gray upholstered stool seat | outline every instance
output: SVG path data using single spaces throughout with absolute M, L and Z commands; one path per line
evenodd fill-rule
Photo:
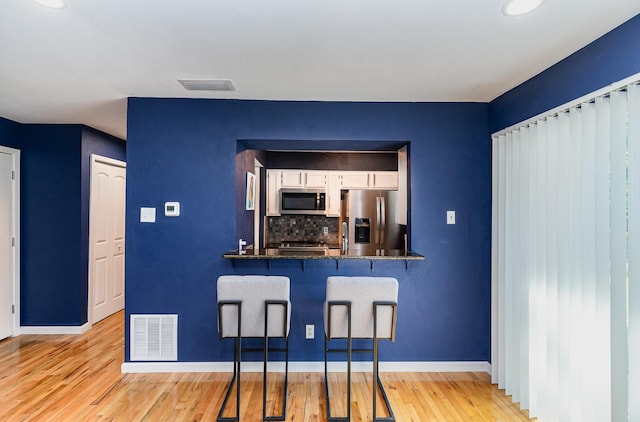
M 285 420 L 288 377 L 288 337 L 290 326 L 290 281 L 288 277 L 252 275 L 248 276 L 225 275 L 218 277 L 217 286 L 218 308 L 218 331 L 220 339 L 234 338 L 234 373 L 229 385 L 217 419 L 219 421 L 239 421 L 241 360 L 242 352 L 263 351 L 263 420 Z M 269 352 L 285 352 L 285 373 L 282 415 L 266 416 L 267 364 Z M 234 383 L 236 383 L 236 417 L 222 417 Z M 242 349 L 242 338 L 263 338 L 264 344 L 262 349 Z M 269 338 L 282 338 L 286 347 L 277 349 L 269 348 Z
M 324 305 L 324 323 L 325 331 L 324 348 L 325 378 L 325 390 L 327 401 L 327 415 L 329 421 L 350 421 L 351 373 L 352 339 L 373 339 L 373 349 L 358 349 L 357 352 L 373 352 L 373 421 L 396 421 L 382 383 L 378 375 L 378 341 L 384 338 L 395 342 L 398 289 L 398 282 L 395 278 L 385 277 L 353 277 L 335 276 L 327 278 L 326 291 L 326 301 Z M 331 417 L 329 390 L 327 372 L 327 354 L 337 352 L 347 352 L 347 417 Z M 376 411 L 376 398 L 379 386 L 390 416 L 385 418 L 378 418 Z M 328 349 L 328 342 L 333 339 L 347 339 L 347 349 Z

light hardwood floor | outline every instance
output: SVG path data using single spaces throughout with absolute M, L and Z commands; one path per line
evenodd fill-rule
M 79 336 L 67 335 L 25 335 L 0 341 L 0 421 L 215 421 L 231 373 L 120 374 L 120 367 L 123 360 L 123 311 L 96 324 L 88 333 Z M 529 421 L 525 412 L 520 411 L 503 392 L 492 385 L 487 373 L 381 373 L 382 378 L 398 422 L 416 421 Z M 324 378 L 322 373 L 290 373 L 289 378 L 287 421 L 326 421 L 326 404 L 324 396 Z M 242 374 L 241 422 L 261 421 L 262 374 Z M 371 374 L 353 373 L 352 422 L 371 421 Z M 330 374 L 332 393 L 332 414 L 339 417 L 345 410 L 345 400 L 339 400 L 341 374 Z M 278 411 L 279 403 L 269 402 L 269 412 Z M 229 415 L 235 410 L 231 404 Z M 377 411 L 383 415 L 383 407 Z

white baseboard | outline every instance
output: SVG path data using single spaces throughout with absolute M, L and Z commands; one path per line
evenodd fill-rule
M 19 327 L 19 335 L 77 335 L 82 334 L 86 332 L 91 328 L 91 324 L 86 323 L 80 326 L 23 326 Z
M 233 362 L 124 362 L 121 367 L 121 373 L 171 373 L 194 372 L 233 372 Z M 491 366 L 489 362 L 483 361 L 476 361 L 470 362 L 463 361 L 459 362 L 379 362 L 379 372 L 491 372 Z M 324 372 L 324 362 L 299 362 L 289 362 L 289 372 Z M 241 372 L 263 372 L 263 362 L 241 362 Z M 352 365 L 352 372 L 372 372 L 372 362 L 354 361 Z M 329 362 L 328 372 L 342 372 L 346 370 L 346 362 Z M 284 362 L 269 362 L 268 367 L 269 371 L 284 371 Z

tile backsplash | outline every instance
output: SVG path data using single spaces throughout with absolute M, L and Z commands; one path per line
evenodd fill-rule
M 267 221 L 266 245 L 276 246 L 285 241 L 312 242 L 319 242 L 323 241 L 328 244 L 336 246 L 339 245 L 338 231 L 339 219 L 336 217 L 329 217 L 318 215 L 284 215 L 266 217 Z M 328 227 L 328 235 L 323 234 L 324 227 Z

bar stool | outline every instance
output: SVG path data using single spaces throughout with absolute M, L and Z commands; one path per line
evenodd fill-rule
M 327 405 L 327 416 L 329 421 L 350 421 L 351 383 L 351 367 L 352 353 L 356 352 L 373 353 L 373 421 L 395 421 L 394 415 L 378 373 L 378 340 L 383 339 L 395 341 L 397 310 L 398 282 L 395 278 L 385 277 L 355 277 L 333 276 L 327 278 L 326 289 L 326 300 L 324 304 L 324 325 L 325 329 L 324 350 L 325 389 Z M 331 416 L 327 369 L 328 353 L 347 353 L 347 417 L 337 417 Z M 376 411 L 376 400 L 378 386 L 390 416 L 378 418 Z M 352 339 L 373 339 L 373 349 L 352 349 Z M 333 339 L 347 339 L 347 349 L 329 349 L 328 342 Z
M 223 275 L 217 279 L 218 334 L 220 339 L 234 338 L 234 371 L 216 421 L 239 421 L 240 399 L 241 358 L 243 352 L 263 352 L 263 386 L 262 415 L 264 421 L 284 421 L 286 416 L 286 402 L 288 382 L 288 337 L 290 326 L 290 281 L 288 277 L 280 276 L 251 276 Z M 267 376 L 267 365 L 269 352 L 285 352 L 285 376 L 281 415 L 266 416 Z M 234 417 L 226 417 L 222 416 L 233 387 L 236 382 L 236 413 Z M 242 348 L 243 338 L 263 338 L 263 348 Z M 284 340 L 284 348 L 269 348 L 269 338 L 279 338 Z

